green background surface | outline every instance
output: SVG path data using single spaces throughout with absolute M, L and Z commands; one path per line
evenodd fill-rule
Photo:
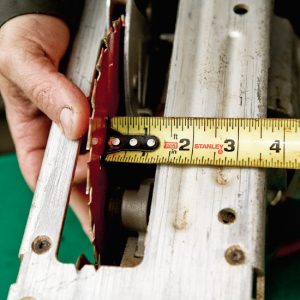
M 20 263 L 18 258 L 18 254 L 30 207 L 32 198 L 32 194 L 24 181 L 20 172 L 16 158 L 14 154 L 0 156 L 0 199 L 1 203 L 0 216 L 0 234 L 1 238 L 0 249 L 0 299 L 6 299 L 8 291 L 10 285 L 16 281 L 17 276 Z M 67 215 L 63 232 L 61 244 L 59 252 L 59 260 L 68 263 L 75 263 L 80 254 L 84 253 L 90 261 L 93 261 L 93 252 L 92 247 L 82 229 L 73 212 L 69 208 Z
M 0 197 L 1 201 L 0 218 L 1 241 L 0 248 L 0 299 L 6 299 L 10 284 L 15 283 L 19 267 L 18 253 L 30 207 L 31 203 L 32 195 L 22 177 L 14 154 L 0 156 Z M 273 262 L 267 266 L 267 276 L 266 299 L 279 300 L 293 300 L 300 299 L 300 254 L 296 254 Z M 63 232 L 61 245 L 59 253 L 59 260 L 68 263 L 75 263 L 79 255 L 83 252 L 91 262 L 93 258 L 92 248 L 87 238 L 84 234 L 79 223 L 70 208 L 67 214 L 65 225 Z
M 266 299 L 271 300 L 300 300 L 300 254 L 295 254 L 284 258 L 278 259 L 268 264 L 267 268 L 266 281 Z

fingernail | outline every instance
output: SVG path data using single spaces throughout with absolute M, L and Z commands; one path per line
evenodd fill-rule
M 60 121 L 62 129 L 64 133 L 67 137 L 71 137 L 72 132 L 73 118 L 73 114 L 72 110 L 68 108 L 65 108 L 61 111 L 60 116 Z

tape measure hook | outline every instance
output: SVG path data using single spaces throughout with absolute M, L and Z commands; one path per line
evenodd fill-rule
M 151 135 L 124 135 L 113 129 L 109 129 L 109 136 L 107 144 L 107 154 L 111 154 L 116 152 L 125 151 L 144 151 L 148 152 L 156 150 L 159 147 L 160 143 L 159 139 L 155 136 Z

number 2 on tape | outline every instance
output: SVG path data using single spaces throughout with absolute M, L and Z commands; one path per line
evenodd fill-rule
M 223 118 L 178 118 L 156 117 L 116 117 L 111 119 L 111 128 L 114 133 L 109 139 L 115 138 L 116 132 L 122 140 L 130 140 L 131 135 L 145 143 L 141 149 L 138 144 L 133 150 L 126 144 L 118 146 L 118 151 L 109 150 L 104 160 L 111 162 L 141 163 L 156 164 L 175 164 L 198 165 L 256 167 L 283 168 L 300 168 L 300 120 L 294 119 L 253 119 Z M 157 141 L 155 146 L 147 140 L 151 139 Z M 153 146 L 147 150 L 148 144 Z

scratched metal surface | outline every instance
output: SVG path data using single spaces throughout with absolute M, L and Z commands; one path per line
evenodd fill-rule
M 33 254 L 30 247 L 33 237 L 43 232 L 51 235 L 55 242 L 58 238 L 58 225 L 47 217 L 42 202 L 49 193 L 47 186 L 53 184 L 50 174 L 45 173 L 39 186 L 38 195 L 30 217 L 22 249 L 23 259 L 17 283 L 11 287 L 9 299 L 20 299 L 25 296 L 37 299 L 252 299 L 252 280 L 254 268 L 263 271 L 265 205 L 264 204 L 264 171 L 241 169 L 162 166 L 158 168 L 146 242 L 145 258 L 139 266 L 134 268 L 102 267 L 96 272 L 92 267 L 87 266 L 77 273 L 73 265 L 63 265 L 55 260 L 54 249 L 42 255 Z M 270 1 L 262 0 L 248 0 L 242 1 L 249 11 L 241 16 L 232 10 L 238 2 L 231 0 L 186 0 L 180 2 L 171 66 L 167 99 L 166 116 L 246 117 L 265 117 L 266 107 L 267 79 L 269 62 L 269 41 Z M 224 255 L 226 250 L 233 245 L 239 246 L 245 256 L 242 264 L 232 265 L 227 262 Z M 218 219 L 218 212 L 224 208 L 230 208 L 236 212 L 236 221 L 231 224 L 223 224 Z M 47 207 L 51 212 L 56 209 L 57 199 L 49 197 Z M 60 211 L 50 216 L 60 224 L 62 215 Z M 57 167 L 60 162 L 52 158 L 53 168 Z M 65 189 L 64 185 L 59 185 L 62 194 Z M 48 229 L 51 223 L 56 229 Z M 64 203 L 59 202 L 61 210 Z M 91 6 L 96 4 L 91 0 Z M 257 295 L 258 300 L 263 295 Z
M 42 292 L 47 285 L 52 286 L 61 285 L 62 279 L 60 276 L 66 275 L 68 279 L 73 280 L 76 276 L 75 267 L 72 265 L 62 265 L 57 261 L 56 256 L 58 246 L 69 193 L 72 176 L 78 149 L 78 142 L 67 140 L 54 123 L 51 129 L 41 171 L 26 227 L 22 243 L 19 254 L 22 259 L 22 261 L 16 285 L 12 286 L 9 295 L 9 299 L 20 299 L 26 295 L 35 295 L 34 299 L 57 299 L 61 298 L 56 292 L 48 294 Z M 74 43 L 67 74 L 82 90 L 88 96 L 90 93 L 91 86 L 94 76 L 94 72 L 99 49 L 100 42 L 105 32 L 105 24 L 106 18 L 105 1 L 93 0 L 86 1 L 86 3 L 77 37 Z M 37 255 L 32 252 L 31 245 L 34 238 L 42 235 L 46 235 L 50 238 L 52 246 L 49 252 L 43 255 Z M 69 276 L 67 270 L 71 270 L 72 275 Z

